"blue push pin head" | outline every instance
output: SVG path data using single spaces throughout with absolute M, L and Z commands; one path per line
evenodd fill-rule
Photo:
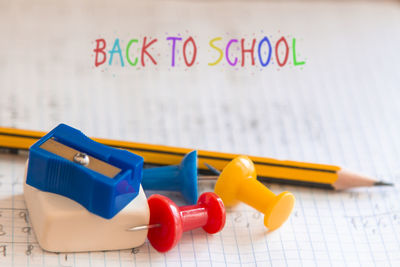
M 146 169 L 143 170 L 142 186 L 144 189 L 153 190 L 178 191 L 182 194 L 186 202 L 193 205 L 197 203 L 198 196 L 197 183 L 197 151 L 193 151 L 185 155 L 180 164 L 176 165 L 161 167 Z

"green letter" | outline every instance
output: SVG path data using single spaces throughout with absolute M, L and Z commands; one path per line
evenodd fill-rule
M 131 47 L 132 43 L 138 43 L 138 40 L 137 39 L 134 39 L 130 40 L 127 46 L 126 51 L 126 58 L 128 62 L 131 66 L 136 66 L 137 62 L 138 62 L 138 58 L 136 56 L 134 63 L 132 63 L 131 59 L 130 61 L 129 53 L 130 45 Z
M 304 65 L 305 63 L 305 61 L 303 61 L 297 62 L 296 55 L 296 38 L 293 38 L 292 46 L 293 50 L 293 62 L 294 66 Z

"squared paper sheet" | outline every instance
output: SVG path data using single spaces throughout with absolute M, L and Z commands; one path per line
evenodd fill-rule
M 0 125 L 39 130 L 49 130 L 61 122 L 77 127 L 90 136 L 250 154 L 302 161 L 336 164 L 399 184 L 400 180 L 400 87 L 399 83 L 400 57 L 400 7 L 398 2 L 331 2 L 327 1 L 253 2 L 157 2 L 153 4 L 125 2 L 114 4 L 95 2 L 84 4 L 39 2 L 2 1 L 0 5 L 0 93 Z M 146 242 L 142 247 L 130 250 L 84 253 L 49 253 L 40 249 L 30 224 L 22 193 L 22 182 L 26 155 L 0 155 L 0 266 L 308 266 L 400 266 L 400 198 L 398 185 L 392 188 L 365 188 L 344 192 L 337 192 L 272 184 L 268 185 L 276 193 L 286 190 L 293 192 L 297 200 L 294 212 L 286 224 L 272 234 L 265 231 L 262 215 L 243 204 L 227 212 L 227 225 L 220 234 L 206 235 L 201 229 L 185 233 L 177 247 L 165 254 L 158 253 Z M 169 34 L 183 34 L 193 34 L 200 44 L 201 64 L 191 69 L 168 67 L 169 62 L 162 62 L 156 67 L 133 69 L 111 66 L 107 68 L 94 68 L 91 53 L 96 38 L 104 37 L 111 41 L 118 37 L 126 43 L 129 38 L 148 36 L 164 38 Z M 299 69 L 291 67 L 279 69 L 274 65 L 266 69 L 255 68 L 231 69 L 225 64 L 214 68 L 207 66 L 213 54 L 207 51 L 208 41 L 218 35 L 226 39 L 255 36 L 259 38 L 266 34 L 276 41 L 281 34 L 298 37 L 299 50 L 307 65 Z M 213 182 L 199 183 L 200 191 L 212 191 Z M 179 196 L 172 195 L 173 199 L 179 201 Z

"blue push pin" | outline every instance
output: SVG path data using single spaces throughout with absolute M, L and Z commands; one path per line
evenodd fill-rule
M 143 169 L 142 188 L 150 190 L 157 190 L 176 191 L 181 192 L 186 202 L 193 205 L 197 203 L 198 196 L 197 181 L 197 151 L 195 150 L 185 155 L 180 164 L 162 167 Z

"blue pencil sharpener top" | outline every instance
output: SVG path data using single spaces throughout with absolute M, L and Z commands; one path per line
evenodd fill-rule
M 60 124 L 37 142 L 30 147 L 29 160 L 26 183 L 40 190 L 65 196 L 77 202 L 93 213 L 107 219 L 112 218 L 138 195 L 142 177 L 143 161 L 142 157 L 127 151 L 114 148 L 95 142 L 78 130 L 64 124 Z

